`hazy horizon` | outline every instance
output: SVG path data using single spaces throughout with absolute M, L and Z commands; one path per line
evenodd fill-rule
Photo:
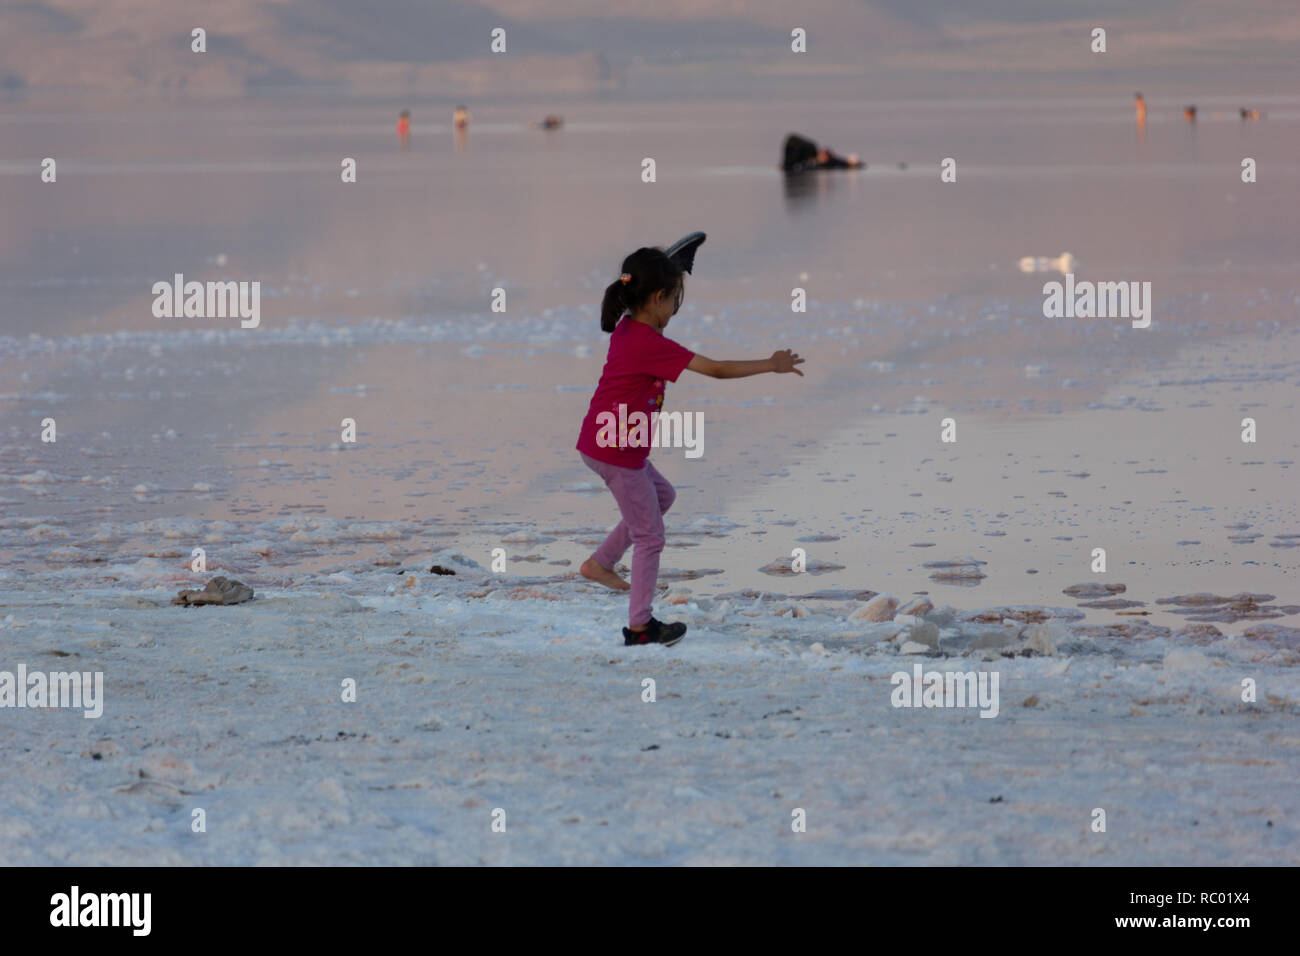
M 1158 96 L 1269 95 L 1294 90 L 1295 52 L 1300 43 L 1300 9 L 1279 0 L 1151 0 L 1139 9 L 1119 0 L 1099 0 L 1083 5 L 1062 0 L 820 0 L 804 3 L 685 0 L 651 5 L 624 0 L 439 0 L 389 0 L 361 5 L 342 0 L 227 0 L 218 7 L 192 0 L 151 7 L 125 0 L 29 0 L 0 7 L 0 92 L 11 106 L 29 97 L 231 98 L 312 93 L 338 97 L 385 96 L 532 98 L 600 95 L 620 99 L 698 97 L 757 99 L 778 94 L 810 97 L 973 96 L 997 91 L 1023 98 L 1065 94 L 1079 85 L 1119 92 L 1141 87 Z M 506 31 L 506 52 L 489 52 L 490 32 L 498 26 Z M 807 53 L 790 52 L 792 28 L 807 30 Z M 1091 29 L 1107 29 L 1107 52 L 1090 51 Z M 191 52 L 191 29 L 206 29 L 206 53 Z

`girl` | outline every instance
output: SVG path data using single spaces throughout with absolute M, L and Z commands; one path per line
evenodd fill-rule
M 582 576 L 617 590 L 630 590 L 629 626 L 623 629 L 625 645 L 656 643 L 675 644 L 686 634 L 685 623 L 661 623 L 650 614 L 664 537 L 663 515 L 676 499 L 673 487 L 648 461 L 650 442 L 634 425 L 630 441 L 626 432 L 612 441 L 607 412 L 623 423 L 636 411 L 648 414 L 662 409 L 666 381 L 676 381 L 684 368 L 715 378 L 737 378 L 767 372 L 804 374 L 795 367 L 805 361 L 790 350 L 776 351 L 768 360 L 716 361 L 692 352 L 661 334 L 682 304 L 684 272 L 659 248 L 640 248 L 623 261 L 621 277 L 605 290 L 601 318 L 602 331 L 612 334 L 607 359 L 576 445 L 584 462 L 603 480 L 614 496 L 623 519 L 580 569 Z M 630 586 L 612 570 L 630 545 L 634 547 Z

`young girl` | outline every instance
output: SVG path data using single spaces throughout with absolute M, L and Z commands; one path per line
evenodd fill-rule
M 676 381 L 684 368 L 715 378 L 737 378 L 767 372 L 804 374 L 795 367 L 805 361 L 790 350 L 775 351 L 768 360 L 716 361 L 692 352 L 661 334 L 683 303 L 683 271 L 659 248 L 640 248 L 623 261 L 621 277 L 605 290 L 600 327 L 611 336 L 608 356 L 576 445 L 584 462 L 601 477 L 614 496 L 623 519 L 581 568 L 582 576 L 617 590 L 629 590 L 629 585 L 612 570 L 629 546 L 633 546 L 628 627 L 623 629 L 625 645 L 679 642 L 687 630 L 685 623 L 661 623 L 650 614 L 664 539 L 663 516 L 676 497 L 673 487 L 649 462 L 650 437 L 641 437 L 634 425 L 630 442 L 625 433 L 611 443 L 607 412 L 623 423 L 636 410 L 648 414 L 662 410 L 666 381 Z

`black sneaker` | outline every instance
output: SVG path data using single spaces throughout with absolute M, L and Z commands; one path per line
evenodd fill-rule
M 680 622 L 666 624 L 651 617 L 646 630 L 639 632 L 634 632 L 627 628 L 623 628 L 623 633 L 625 640 L 625 646 L 659 643 L 669 646 L 675 645 L 683 638 L 687 630 L 687 624 Z

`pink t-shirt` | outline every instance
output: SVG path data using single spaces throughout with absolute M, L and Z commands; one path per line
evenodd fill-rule
M 633 413 L 639 411 L 647 416 L 663 408 L 666 381 L 675 381 L 696 354 L 629 315 L 622 318 L 611 335 L 607 358 L 576 445 L 579 451 L 599 461 L 633 469 L 642 469 L 650 451 L 651 424 L 639 430 Z M 643 433 L 647 442 L 641 447 L 630 446 Z M 604 412 L 612 413 L 612 419 L 607 416 L 597 419 Z M 625 406 L 620 418 L 620 405 Z

